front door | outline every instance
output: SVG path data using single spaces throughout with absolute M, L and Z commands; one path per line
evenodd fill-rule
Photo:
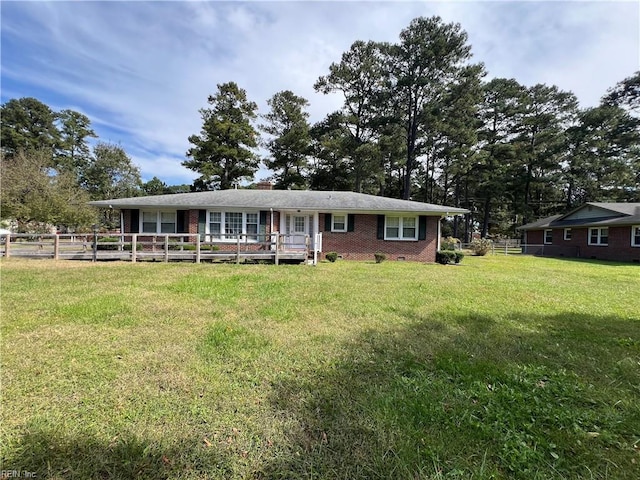
M 296 250 L 306 248 L 306 240 L 309 234 L 309 215 L 293 214 L 287 214 L 285 242 L 284 249 L 291 249 Z

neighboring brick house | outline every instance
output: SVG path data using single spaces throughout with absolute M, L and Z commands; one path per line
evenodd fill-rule
M 582 258 L 640 262 L 640 203 L 597 203 L 589 202 L 565 214 L 545 218 L 519 227 L 524 233 L 524 243 L 528 253 L 550 256 L 578 257 Z
M 430 262 L 434 262 L 440 239 L 440 219 L 446 216 L 459 215 L 469 212 L 464 209 L 349 192 L 328 191 L 274 190 L 259 185 L 259 189 L 241 189 L 139 197 L 91 202 L 94 206 L 119 209 L 121 213 L 121 226 L 123 233 L 183 233 L 198 234 L 210 241 L 233 243 L 236 234 L 248 235 L 258 246 L 260 237 L 275 232 L 286 235 L 289 245 L 315 238 L 315 233 L 322 232 L 322 252 L 335 251 L 345 259 L 372 260 L 376 252 L 386 253 L 388 259 Z

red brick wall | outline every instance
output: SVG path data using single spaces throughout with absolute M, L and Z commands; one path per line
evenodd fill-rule
M 572 228 L 571 240 L 564 240 L 564 229 L 553 229 L 553 240 L 552 245 L 544 245 L 544 256 L 556 256 L 577 257 L 589 259 L 593 258 L 607 260 L 640 262 L 640 247 L 631 247 L 631 227 L 609 227 L 608 236 L 608 245 L 589 245 L 589 228 Z M 543 230 L 527 231 L 527 244 L 543 244 Z
M 354 260 L 374 260 L 374 253 L 379 252 L 385 253 L 390 261 L 402 259 L 410 261 L 435 262 L 435 252 L 436 254 L 439 217 L 427 217 L 427 231 L 426 240 L 412 241 L 393 241 L 377 239 L 377 215 L 367 215 L 361 214 L 355 215 L 354 232 L 337 232 L 325 231 L 325 214 L 319 214 L 319 228 L 323 236 L 323 253 L 335 251 L 345 259 Z
M 323 252 L 336 251 L 345 259 L 356 260 L 373 260 L 376 252 L 386 253 L 388 260 L 400 260 L 428 262 L 434 262 L 436 254 L 439 217 L 427 217 L 427 223 L 426 240 L 412 241 L 386 241 L 377 239 L 377 215 L 355 215 L 355 227 L 354 232 L 333 232 L 324 230 L 324 214 L 319 214 L 319 229 L 323 234 Z M 198 234 L 198 224 L 199 210 L 193 209 L 188 211 L 189 227 L 189 234 Z M 123 210 L 124 218 L 125 232 L 131 232 L 131 210 Z M 280 218 L 279 212 L 273 212 L 273 223 L 274 231 L 281 231 Z M 236 243 L 221 246 L 222 250 L 235 250 Z M 267 233 L 269 233 L 271 220 L 267 214 Z M 261 248 L 257 244 L 255 248 Z
M 533 231 L 527 231 L 526 234 L 526 243 L 530 245 L 540 245 L 544 243 L 544 231 L 542 230 L 535 230 Z
M 188 217 L 189 215 L 188 225 L 189 223 L 188 233 L 198 233 L 198 210 L 189 210 Z
M 583 258 L 594 258 L 607 260 L 630 261 L 640 262 L 640 247 L 631 247 L 631 227 L 609 227 L 608 234 L 608 246 L 588 245 L 588 228 L 580 229 L 576 229 L 571 239 L 579 242 L 580 250 L 580 256 Z

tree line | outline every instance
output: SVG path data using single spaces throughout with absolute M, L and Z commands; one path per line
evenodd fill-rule
M 190 145 L 183 165 L 199 174 L 193 185 L 169 186 L 156 177 L 143 184 L 139 172 L 121 146 L 98 140 L 87 117 L 70 109 L 56 112 L 34 98 L 14 99 L 2 105 L 2 217 L 72 226 L 87 223 L 95 212 L 85 206 L 88 200 L 229 188 L 252 181 L 261 163 L 271 170 L 276 189 L 346 190 L 466 208 L 472 212 L 461 226 L 456 219 L 449 233 L 460 237 L 478 229 L 482 235 L 513 235 L 515 227 L 537 218 L 561 212 L 587 201 L 640 201 L 640 71 L 610 87 L 596 107 L 580 108 L 576 96 L 553 85 L 523 85 L 513 78 L 484 79 L 488 75 L 482 62 L 474 62 L 466 33 L 458 23 L 446 23 L 439 17 L 418 17 L 400 32 L 397 43 L 356 40 L 314 85 L 316 92 L 341 95 L 342 107 L 314 124 L 309 123 L 309 101 L 288 90 L 277 92 L 267 101 L 268 111 L 259 115 L 257 106 L 235 82 L 222 83 L 200 111 L 202 130 L 188 138 Z M 115 220 L 106 211 L 101 221 L 112 225 Z
M 35 231 L 44 229 L 51 225 L 71 229 L 85 229 L 96 222 L 107 227 L 117 227 L 120 221 L 112 211 L 99 211 L 89 206 L 88 201 L 116 198 L 190 191 L 188 185 L 168 186 L 156 177 L 147 182 L 142 182 L 139 169 L 120 145 L 100 141 L 92 128 L 90 119 L 79 112 L 67 109 L 55 113 L 49 106 L 34 98 L 26 97 L 18 99 L 11 99 L 0 107 L 1 128 L 0 133 L 0 159 L 2 218 L 17 221 L 19 231 Z
M 514 79 L 496 78 L 487 81 L 483 63 L 474 63 L 467 35 L 458 23 L 444 23 L 440 17 L 419 18 L 400 32 L 398 43 L 355 41 L 314 85 L 316 92 L 342 95 L 343 106 L 312 126 L 309 122 L 308 100 L 287 90 L 276 93 L 268 102 L 269 112 L 258 116 L 257 106 L 235 82 L 219 84 L 217 92 L 208 98 L 208 107 L 201 109 L 202 130 L 188 138 L 191 146 L 183 165 L 201 175 L 194 183 L 194 190 L 224 189 L 253 177 L 261 161 L 272 171 L 276 189 L 346 190 L 468 208 L 472 213 L 464 230 L 479 229 L 483 237 L 491 234 L 514 235 L 514 227 L 537 218 L 561 212 L 587 201 L 640 201 L 640 71 L 607 90 L 598 106 L 581 109 L 574 94 L 551 85 L 524 86 Z M 261 158 L 257 147 L 262 147 L 268 156 Z M 459 225 L 453 224 L 453 234 L 460 235 Z

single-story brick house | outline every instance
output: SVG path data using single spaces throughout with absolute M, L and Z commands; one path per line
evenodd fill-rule
M 601 203 L 589 202 L 565 214 L 548 217 L 519 227 L 524 233 L 524 242 L 527 246 L 528 252 L 548 256 L 556 256 L 591 258 L 608 260 L 640 262 L 640 203 Z
M 245 233 L 250 241 L 259 242 L 259 237 L 276 232 L 289 236 L 291 242 L 302 241 L 309 237 L 313 243 L 316 233 L 322 232 L 322 252 L 336 251 L 345 259 L 371 260 L 376 252 L 385 253 L 390 260 L 434 262 L 440 239 L 440 219 L 446 216 L 465 214 L 469 211 L 464 209 L 343 191 L 274 190 L 260 185 L 258 189 L 237 189 L 127 198 L 90 202 L 96 207 L 120 209 L 121 215 L 121 232 L 126 233 L 178 233 L 200 234 L 202 239 L 222 243 L 235 241 L 233 236 Z

